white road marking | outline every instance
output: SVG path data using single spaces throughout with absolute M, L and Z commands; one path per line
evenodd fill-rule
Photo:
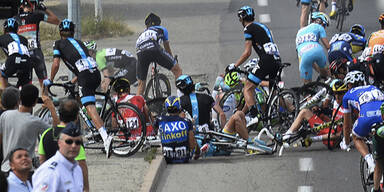
M 263 7 L 264 6 L 268 6 L 268 0 L 258 0 L 257 2 L 258 6 Z
M 270 23 L 271 21 L 271 19 L 270 14 L 260 14 L 259 17 L 259 22 L 264 23 Z
M 313 187 L 311 186 L 299 186 L 298 188 L 298 192 L 312 192 L 313 191 Z
M 313 163 L 312 158 L 301 158 L 300 157 L 299 162 L 300 171 L 312 171 L 313 169 Z
M 378 8 L 382 11 L 384 11 L 384 1 L 382 0 L 377 0 L 376 3 Z

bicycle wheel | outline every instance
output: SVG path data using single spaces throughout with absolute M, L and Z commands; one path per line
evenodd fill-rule
M 166 110 L 164 106 L 164 103 L 166 99 L 167 98 L 163 97 L 161 98 L 155 98 L 151 100 L 148 100 L 146 103 L 149 109 L 149 110 L 153 117 L 156 117 L 160 115 L 164 115 L 166 112 Z
M 145 118 L 142 112 L 134 105 L 130 103 L 117 103 L 117 111 L 113 108 L 107 111 L 106 115 L 104 118 L 104 124 L 109 134 L 114 137 L 114 143 L 112 147 L 113 149 L 113 153 L 119 156 L 130 156 L 134 154 L 139 150 L 143 143 L 146 137 L 147 128 Z
M 272 133 L 272 134 L 279 133 L 284 133 L 288 129 L 295 119 L 299 111 L 299 108 L 297 94 L 292 90 L 288 89 L 282 91 L 277 95 L 274 96 L 269 106 L 268 107 L 268 111 L 267 115 L 268 119 L 267 122 L 270 127 L 271 127 Z
M 364 157 L 360 156 L 360 173 L 362 185 L 364 191 L 366 192 L 370 192 L 372 187 L 373 187 L 373 180 L 368 179 L 368 164 L 365 160 Z
M 157 75 L 157 79 L 158 81 L 155 80 L 156 78 L 152 78 L 148 83 L 144 93 L 144 97 L 146 100 L 150 100 L 156 98 L 167 97 L 171 95 L 171 87 L 169 79 L 163 74 L 158 73 Z
M 346 7 L 346 3 L 345 0 L 340 0 L 339 3 L 341 4 L 339 8 L 338 19 L 336 28 L 338 28 L 341 33 L 343 26 L 343 25 L 345 18 L 345 17 L 347 13 Z
M 35 112 L 35 116 L 37 116 L 41 119 L 46 123 L 49 125 L 52 125 L 53 122 L 52 115 L 49 110 L 48 108 L 43 108 L 43 107 L 39 109 Z M 56 112 L 58 115 L 58 110 L 56 107 Z

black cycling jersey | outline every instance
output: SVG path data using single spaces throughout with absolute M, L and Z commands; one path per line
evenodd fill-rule
M 39 23 L 42 21 L 46 21 L 48 17 L 44 12 L 39 11 L 36 11 L 32 12 L 23 12 L 19 14 L 16 18 L 20 24 L 18 30 L 18 34 L 25 36 L 28 40 L 28 45 L 29 49 L 41 48 L 41 46 L 39 40 Z
M 141 52 L 141 51 L 150 49 L 156 47 L 160 46 L 161 43 L 168 40 L 168 32 L 166 28 L 162 26 L 152 26 L 148 28 L 143 32 L 142 32 L 136 42 L 136 47 L 137 53 Z
M 214 99 L 209 95 L 200 93 L 196 93 L 196 96 L 198 104 L 198 110 L 199 118 L 198 116 L 199 121 L 198 125 L 203 125 L 205 124 L 210 125 L 211 115 L 210 117 L 212 107 L 214 106 Z M 191 116 L 192 117 L 193 116 L 192 111 L 192 106 L 190 98 L 188 95 L 182 95 L 184 96 L 180 97 L 180 103 L 182 108 L 188 112 Z
M 9 33 L 0 36 L 0 46 L 8 57 L 14 54 L 25 55 L 29 55 L 28 48 L 27 49 L 28 43 L 28 42 L 26 38 L 20 35 L 18 35 L 14 33 Z
M 251 40 L 254 49 L 260 58 L 267 57 L 271 57 L 275 59 L 273 60 L 279 60 L 280 58 L 280 54 L 276 45 L 273 40 L 273 36 L 271 32 L 266 25 L 260 23 L 254 22 L 244 28 L 244 34 L 245 40 Z
M 53 57 L 56 58 L 61 58 L 69 69 L 74 73 L 77 75 L 81 72 L 87 70 L 96 70 L 97 68 L 96 62 L 89 54 L 88 50 L 82 42 L 78 40 L 71 38 L 65 38 L 67 39 L 63 39 L 55 41 L 53 49 Z
M 182 118 L 178 116 L 161 116 L 156 119 L 154 126 L 158 128 L 160 135 L 162 146 L 163 153 L 166 161 L 168 163 L 188 162 L 191 156 L 191 151 L 189 148 L 188 136 L 190 130 L 193 130 L 192 122 L 186 119 Z

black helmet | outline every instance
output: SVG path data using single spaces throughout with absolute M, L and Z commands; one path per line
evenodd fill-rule
M 247 21 L 253 21 L 255 16 L 255 12 L 254 12 L 253 8 L 252 8 L 249 6 L 244 6 L 239 9 L 237 14 L 239 18 L 240 18 Z
M 38 4 L 39 3 L 38 0 L 21 0 L 20 3 L 20 5 L 27 7 L 33 7 L 33 6 Z
M 60 33 L 62 31 L 67 31 L 74 32 L 75 26 L 75 25 L 72 21 L 68 19 L 65 19 L 61 21 L 59 25 L 59 29 Z
M 113 90 L 119 94 L 120 94 L 130 89 L 130 83 L 128 79 L 124 78 L 120 78 L 116 80 L 115 81 L 112 85 Z
M 5 32 L 12 32 L 16 33 L 18 29 L 18 21 L 17 23 L 16 19 L 12 18 L 9 18 L 4 22 L 3 27 Z
M 194 89 L 194 84 L 192 78 L 188 75 L 182 75 L 178 77 L 176 81 L 176 86 L 179 90 L 185 94 L 187 94 L 191 93 Z
M 145 18 L 145 25 L 148 26 L 157 26 L 161 24 L 161 20 L 160 17 L 155 14 L 151 12 L 151 13 L 148 14 Z

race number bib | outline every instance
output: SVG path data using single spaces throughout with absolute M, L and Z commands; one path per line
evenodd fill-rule
M 372 50 L 372 54 L 370 55 L 376 55 L 374 54 L 382 53 L 384 50 L 384 45 L 374 45 L 373 49 Z
M 34 49 L 38 48 L 36 39 L 28 39 L 28 48 L 30 49 Z
M 139 37 L 136 42 L 136 46 L 143 44 L 145 42 L 150 40 L 151 41 L 157 41 L 157 32 L 153 30 L 147 30 L 143 32 Z
M 266 54 L 273 55 L 279 55 L 279 51 L 278 50 L 277 45 L 271 42 L 267 43 L 266 42 L 263 46 L 264 50 L 266 53 Z
M 187 157 L 187 149 L 184 145 L 183 147 L 176 147 L 174 151 L 173 148 L 169 147 L 163 147 L 163 152 L 164 156 L 168 158 L 172 158 L 179 159 Z
M 80 59 L 75 63 L 76 67 L 80 73 L 81 71 L 82 73 L 82 71 L 94 68 L 96 68 L 96 64 L 95 60 L 91 57 L 87 57 L 86 59 Z
M 352 40 L 352 38 L 349 34 L 343 33 L 344 34 L 339 35 L 341 34 L 337 34 L 333 36 L 330 42 L 330 44 L 331 44 L 336 41 L 344 41 L 348 42 Z
M 317 38 L 315 34 L 311 33 L 307 33 L 307 34 L 302 35 L 296 38 L 296 45 L 299 45 L 305 42 L 317 42 Z
M 363 103 L 367 103 L 371 101 L 377 101 L 384 100 L 384 94 L 380 91 L 376 89 L 373 90 L 365 92 L 360 96 L 359 97 L 359 101 L 360 105 L 365 104 Z
M 121 52 L 122 55 L 126 55 L 128 57 L 133 57 L 133 56 L 129 51 L 123 50 Z
M 17 42 L 14 41 L 9 44 L 8 45 L 8 54 L 9 56 L 15 53 L 18 53 L 25 54 L 29 55 L 28 49 L 25 45 L 21 44 L 20 43 L 20 48 Z
M 106 56 L 111 56 L 116 54 L 116 48 L 107 48 L 106 51 Z
M 129 118 L 125 118 L 126 126 L 130 128 L 128 129 L 135 129 L 139 128 L 139 122 L 137 117 L 127 117 Z

